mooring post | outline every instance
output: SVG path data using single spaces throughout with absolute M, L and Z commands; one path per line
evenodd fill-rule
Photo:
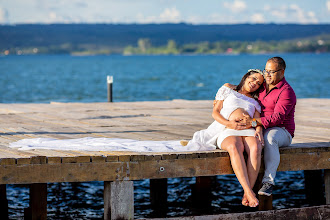
M 33 183 L 35 184 L 30 184 L 30 200 L 29 207 L 24 210 L 24 219 L 41 220 L 46 220 L 47 218 L 47 183 Z
M 104 220 L 115 219 L 134 219 L 134 188 L 133 181 L 116 181 L 112 182 L 106 181 L 104 183 Z
M 150 179 L 150 202 L 153 209 L 153 212 L 154 216 L 161 217 L 162 217 L 166 216 L 167 212 L 167 193 L 168 185 L 167 178 L 162 178 L 164 179 Z
M 324 193 L 323 182 L 324 181 L 322 177 L 322 170 L 304 170 L 305 188 L 306 198 L 309 204 L 313 206 L 322 205 L 325 203 Z
M 217 176 L 200 176 L 196 177 L 196 182 L 192 189 L 192 196 L 193 206 L 196 208 L 202 209 L 206 209 L 210 207 L 211 205 L 211 198 L 212 192 L 211 194 L 212 184 Z
M 326 205 L 330 204 L 330 169 L 325 169 L 324 172 L 325 189 L 326 204 L 328 204 Z
M 113 86 L 113 76 L 107 76 L 107 84 L 108 98 L 108 102 L 113 102 L 112 88 Z
M 258 195 L 258 190 L 262 187 L 262 183 L 263 173 L 259 173 L 257 179 L 253 188 L 254 193 L 256 194 L 259 200 L 259 204 L 258 209 L 259 211 L 263 211 L 272 210 L 273 208 L 272 202 L 273 200 L 273 196 L 266 196 Z
M 6 192 L 6 186 L 5 184 L 1 184 L 0 187 L 0 219 L 8 219 L 8 202 Z

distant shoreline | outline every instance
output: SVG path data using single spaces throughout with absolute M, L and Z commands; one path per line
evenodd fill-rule
M 109 54 L 174 54 L 191 53 L 196 54 L 241 53 L 258 54 L 256 53 L 287 52 L 330 52 L 330 24 L 250 24 L 216 25 L 194 25 L 183 23 L 177 24 L 32 24 L 0 25 L 0 53 L 5 55 L 12 54 L 76 54 L 80 55 Z
M 271 55 L 278 54 L 276 55 L 287 54 L 316 54 L 314 55 L 330 54 L 330 50 L 329 52 L 278 52 L 280 53 L 275 52 L 255 53 L 234 53 L 230 54 L 226 53 L 208 54 L 191 54 L 187 53 L 177 54 L 82 54 L 84 55 L 76 54 L 25 54 L 7 54 L 9 55 L 0 54 L 0 57 L 7 57 L 16 56 L 14 57 L 23 56 L 32 56 L 30 57 L 37 56 L 64 56 L 79 57 L 83 57 L 104 56 L 121 56 L 125 57 L 136 56 L 151 56 L 149 57 L 156 56 L 154 57 L 161 56 L 229 56 L 250 55 L 252 56 L 257 55 Z

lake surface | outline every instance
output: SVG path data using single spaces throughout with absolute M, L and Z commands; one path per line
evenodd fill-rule
M 109 74 L 114 77 L 113 92 L 113 98 L 114 102 L 127 101 L 153 101 L 178 99 L 201 100 L 212 100 L 219 87 L 227 82 L 237 84 L 248 69 L 253 68 L 263 69 L 266 62 L 273 54 L 265 55 L 238 55 L 230 56 L 224 55 L 190 56 L 98 56 L 78 57 L 66 55 L 46 56 L 0 56 L 0 103 L 48 103 L 52 101 L 61 102 L 107 102 L 107 89 L 106 78 Z M 168 180 L 168 209 L 167 216 L 177 216 L 213 214 L 248 211 L 241 204 L 242 189 L 234 175 L 216 176 L 212 192 L 211 205 L 206 209 L 197 209 L 192 205 L 191 191 L 196 178 L 174 178 Z M 86 183 L 54 183 L 48 184 L 48 219 L 103 219 L 103 182 L 88 182 Z M 294 89 L 298 98 L 330 98 L 330 92 L 328 88 L 330 84 L 330 54 L 280 54 L 287 61 L 286 79 Z M 274 194 L 274 209 L 309 206 L 304 194 L 304 172 L 279 172 L 277 178 L 277 184 Z M 9 202 L 10 219 L 23 218 L 24 208 L 28 207 L 29 199 L 29 190 L 26 186 L 18 185 L 8 185 L 7 191 Z M 149 199 L 149 180 L 134 181 L 135 193 L 135 218 L 141 218 L 153 217 Z
M 227 82 L 237 85 L 243 75 L 248 69 L 255 68 L 263 69 L 267 59 L 274 55 L 247 55 L 227 56 L 223 55 L 205 56 L 101 56 L 77 57 L 66 55 L 60 56 L 12 56 L 0 57 L 0 102 L 7 103 L 31 103 L 46 103 L 51 101 L 66 102 L 102 102 L 107 101 L 107 92 L 106 77 L 111 74 L 114 78 L 113 89 L 113 101 L 150 101 L 180 99 L 199 100 L 213 99 L 218 88 Z M 330 91 L 327 87 L 330 83 L 330 54 L 281 54 L 287 63 L 286 77 L 294 89 L 298 98 L 330 98 Z

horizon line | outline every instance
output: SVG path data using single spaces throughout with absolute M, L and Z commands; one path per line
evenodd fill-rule
M 168 22 L 160 23 L 154 22 L 156 23 L 133 23 L 135 22 L 129 23 L 124 23 L 98 22 L 71 22 L 73 23 L 63 22 L 46 23 L 40 22 L 37 22 L 33 23 L 10 23 L 6 24 L 4 23 L 0 24 L 0 26 L 9 26 L 30 25 L 181 25 L 202 26 L 222 26 L 227 25 L 225 26 L 246 25 L 302 25 L 300 26 L 309 25 L 330 25 L 330 23 L 322 23 L 324 22 L 318 23 L 289 23 L 291 22 L 285 23 L 277 23 L 273 22 L 265 23 L 249 23 L 251 22 L 243 23 L 199 23 L 199 24 L 184 22 L 178 22 L 172 23 Z

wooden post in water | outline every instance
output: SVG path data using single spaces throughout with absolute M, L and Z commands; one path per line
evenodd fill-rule
M 258 195 L 258 192 L 259 190 L 262 186 L 263 173 L 259 173 L 255 184 L 253 188 L 254 193 L 256 194 L 258 199 L 259 199 L 259 204 L 258 209 L 259 211 L 263 211 L 272 210 L 273 208 L 272 202 L 273 198 L 273 195 L 269 196 L 266 196 Z
M 4 219 L 4 220 L 8 219 L 8 202 L 6 192 L 6 185 L 0 185 L 0 219 Z
M 154 213 L 153 211 L 154 216 L 161 217 L 162 217 L 166 216 L 167 212 L 167 193 L 168 185 L 167 178 L 163 178 L 165 179 L 150 179 L 150 200 Z
M 106 181 L 104 183 L 104 220 L 115 219 L 134 219 L 134 188 L 133 181 L 116 181 L 112 182 Z
M 305 188 L 306 198 L 309 204 L 313 206 L 321 205 L 325 204 L 324 191 L 323 185 L 322 170 L 304 170 L 305 186 Z
M 26 208 L 24 211 L 24 219 L 41 220 L 46 220 L 47 218 L 47 183 L 37 183 L 33 184 L 30 184 L 30 204 L 29 202 L 30 207 Z
M 330 204 L 330 169 L 325 169 L 324 172 L 325 189 L 325 193 L 326 203 L 327 205 Z
M 112 87 L 113 83 L 113 76 L 107 76 L 107 86 L 108 98 L 108 102 L 113 102 L 113 95 L 112 91 L 113 89 L 112 90 L 113 85 Z
M 216 176 L 199 176 L 197 177 L 196 178 L 196 182 L 192 189 L 192 199 L 194 208 L 203 209 L 205 209 L 210 208 L 211 204 L 211 193 L 212 183 Z

